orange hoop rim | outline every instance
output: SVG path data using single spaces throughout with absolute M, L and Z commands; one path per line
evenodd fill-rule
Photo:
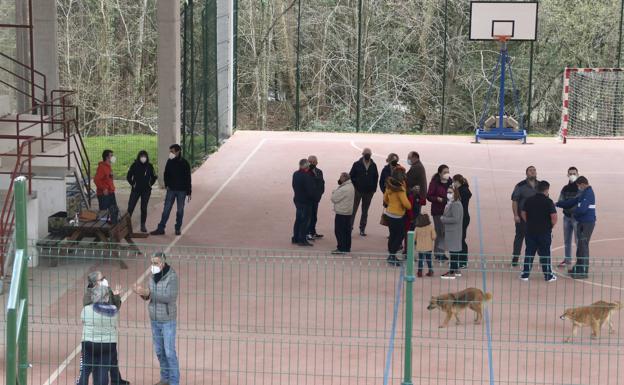
M 510 35 L 494 35 L 494 38 L 499 41 L 502 42 L 506 42 L 510 40 L 512 36 Z

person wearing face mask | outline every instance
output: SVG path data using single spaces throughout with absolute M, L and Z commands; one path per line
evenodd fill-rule
M 176 344 L 178 283 L 178 277 L 175 271 L 166 261 L 166 254 L 158 252 L 151 257 L 151 275 L 147 289 L 138 284 L 133 285 L 133 291 L 143 299 L 149 302 L 148 307 L 155 353 L 160 365 L 160 381 L 155 385 L 180 385 L 180 374 L 175 342 Z
M 449 271 L 441 276 L 442 279 L 454 279 L 461 276 L 460 265 L 460 257 L 462 246 L 462 240 L 463 208 L 460 198 L 459 189 L 450 186 L 447 190 L 446 200 L 449 203 L 445 206 L 443 214 L 439 219 L 443 224 L 444 228 L 445 246 L 449 250 L 450 258 L 450 266 Z
M 437 236 L 434 245 L 434 254 L 436 260 L 443 261 L 448 259 L 445 254 L 445 239 L 444 226 L 442 222 L 441 217 L 444 213 L 445 208 L 448 201 L 447 192 L 452 183 L 450 176 L 448 165 L 443 164 L 438 167 L 438 171 L 431 179 L 427 193 L 427 199 L 431 204 L 431 213 L 434 222 L 434 226 Z
M 417 218 L 421 211 L 421 207 L 426 204 L 427 181 L 426 175 L 426 171 L 421 161 L 418 152 L 412 151 L 408 154 L 407 163 L 409 167 L 410 167 L 406 175 L 406 179 L 408 192 L 414 193 L 414 198 L 413 217 Z M 412 225 L 409 230 L 414 230 L 415 225 Z
M 338 187 L 332 193 L 331 200 L 334 205 L 335 219 L 335 234 L 337 241 L 337 246 L 336 250 L 332 251 L 332 254 L 341 254 L 350 252 L 351 248 L 351 218 L 354 208 L 353 203 L 355 195 L 355 189 L 351 181 L 348 173 L 342 172 L 338 181 Z
M 141 201 L 140 211 L 141 209 L 140 224 L 141 232 L 147 232 L 146 224 L 148 203 L 151 195 L 152 185 L 156 182 L 157 178 L 153 165 L 149 161 L 149 157 L 147 151 L 141 150 L 138 154 L 136 159 L 127 172 L 127 180 L 131 187 L 131 191 L 128 204 L 128 213 L 131 217 L 140 197 Z
M 387 178 L 391 176 L 393 172 L 397 167 L 401 167 L 398 162 L 400 157 L 395 153 L 390 153 L 387 157 L 386 161 L 387 163 L 382 170 L 379 180 L 379 184 L 381 192 L 385 194 L 386 185 Z
M 366 237 L 366 228 L 369 208 L 373 197 L 376 191 L 379 174 L 377 167 L 372 158 L 372 152 L 370 148 L 365 148 L 362 153 L 362 157 L 358 161 L 354 162 L 349 173 L 351 181 L 355 190 L 353 213 L 351 217 L 351 227 L 352 229 L 361 201 L 362 209 L 359 225 L 360 235 Z
M 577 225 L 577 241 L 576 264 L 568 273 L 572 279 L 588 279 L 589 259 L 590 255 L 589 246 L 592 234 L 594 230 L 596 221 L 596 204 L 595 195 L 591 186 L 590 186 L 587 178 L 581 175 L 575 180 L 579 190 L 579 194 L 576 197 L 566 201 L 558 202 L 556 206 L 564 209 L 576 206 L 573 215 Z
M 102 161 L 99 162 L 94 179 L 94 183 L 96 186 L 96 195 L 98 200 L 99 210 L 107 210 L 111 213 L 111 221 L 116 224 L 116 216 L 112 215 L 114 212 L 118 213 L 116 200 L 115 193 L 114 177 L 112 169 L 112 165 L 117 161 L 112 150 L 107 149 L 102 152 Z
M 313 241 L 317 239 L 323 238 L 323 235 L 317 233 L 316 228 L 318 213 L 318 209 L 319 203 L 325 190 L 325 183 L 322 170 L 318 168 L 318 160 L 316 156 L 310 155 L 308 158 L 309 166 L 308 170 L 314 179 L 315 190 L 313 200 L 311 204 L 309 229 L 307 235 L 307 240 Z
M 470 223 L 469 204 L 472 194 L 469 188 L 469 184 L 466 178 L 465 178 L 460 174 L 453 175 L 453 187 L 458 190 L 463 208 L 462 237 L 462 249 L 460 255 L 460 261 L 459 268 L 463 269 L 468 267 L 468 246 L 466 241 L 467 229 Z
M 573 216 L 576 206 L 571 207 L 563 210 L 564 215 L 563 220 L 564 248 L 564 260 L 559 265 L 560 268 L 570 266 L 572 262 L 572 238 L 577 239 L 576 221 Z M 578 177 L 578 169 L 573 166 L 567 170 L 568 182 L 562 189 L 557 202 L 563 202 L 575 198 L 579 192 L 577 184 L 575 183 Z M 578 240 L 574 242 L 578 245 Z
M 189 162 L 181 156 L 181 146 L 174 144 L 169 147 L 169 160 L 167 161 L 164 173 L 164 185 L 167 190 L 161 219 L 156 230 L 152 231 L 150 235 L 164 235 L 166 224 L 169 218 L 174 202 L 177 202 L 177 206 L 175 228 L 175 236 L 181 235 L 181 230 L 184 214 L 185 200 L 191 201 L 192 186 L 191 177 L 191 170 Z
M 107 304 L 113 306 L 119 311 L 122 303 L 121 296 L 121 286 L 117 284 L 114 290 L 110 288 L 107 280 L 101 271 L 95 271 L 88 274 L 87 279 L 87 284 L 83 298 L 83 308 L 93 304 L 93 297 L 94 289 L 98 287 L 103 287 L 107 288 L 108 294 L 108 299 Z M 116 346 L 111 351 L 111 356 L 110 377 L 112 385 L 128 385 L 131 383 L 126 380 L 122 379 L 118 365 L 118 356 Z M 89 360 L 82 350 L 80 365 L 80 377 L 77 382 L 79 384 L 87 384 L 89 376 L 92 370 L 90 366 L 86 365 Z
M 526 224 L 526 243 L 523 273 L 519 276 L 522 281 L 528 281 L 532 269 L 533 261 L 536 251 L 540 258 L 540 262 L 544 276 L 545 282 L 554 282 L 558 278 L 552 273 L 551 264 L 551 253 L 552 231 L 557 222 L 557 212 L 554 203 L 549 197 L 549 183 L 545 181 L 540 181 L 537 185 L 537 193 L 525 201 L 523 207 L 521 214 L 523 220 Z
M 529 166 L 525 171 L 526 179 L 516 184 L 511 196 L 512 204 L 512 211 L 514 216 L 515 228 L 515 235 L 513 244 L 512 259 L 512 266 L 517 266 L 523 243 L 525 238 L 526 224 L 521 216 L 521 212 L 527 199 L 533 196 L 537 193 L 537 186 L 538 182 L 537 177 L 537 172 L 535 166 Z

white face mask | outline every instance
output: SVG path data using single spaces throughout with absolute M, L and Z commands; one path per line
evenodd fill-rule
M 412 163 L 411 159 L 408 158 L 406 162 L 407 164 L 407 165 L 411 166 L 412 164 Z
M 443 181 L 447 181 L 449 178 L 449 174 L 447 173 L 443 174 L 442 174 L 441 178 Z
M 108 282 L 105 278 L 103 279 L 99 282 L 99 284 L 100 286 L 107 287 L 109 286 Z
M 156 274 L 160 273 L 161 272 L 161 268 L 158 266 L 156 266 L 152 265 L 151 268 L 151 273 L 155 275 Z
M 116 158 L 115 156 L 111 156 L 110 160 L 111 164 L 114 164 L 116 162 Z
M 175 154 L 170 152 L 168 156 L 170 160 L 171 160 L 175 159 L 176 155 Z
M 146 163 L 147 161 L 147 157 L 140 157 L 140 162 L 142 163 Z
M 579 178 L 578 177 L 577 175 L 569 175 L 569 181 L 572 183 L 577 182 L 575 181 Z
M 454 194 L 452 193 L 447 193 L 447 197 L 448 201 L 453 201 L 454 199 Z
M 453 182 L 453 186 L 456 188 L 459 188 L 460 187 L 460 183 L 456 181 L 457 182 Z

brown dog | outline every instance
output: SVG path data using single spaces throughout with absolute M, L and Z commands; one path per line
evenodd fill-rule
M 569 319 L 573 323 L 572 334 L 563 341 L 570 342 L 572 338 L 576 336 L 579 327 L 590 326 L 592 329 L 591 339 L 597 339 L 600 335 L 600 331 L 605 321 L 609 326 L 609 332 L 612 333 L 615 331 L 610 319 L 611 315 L 614 311 L 622 309 L 623 306 L 621 302 L 612 302 L 598 301 L 588 306 L 574 308 L 570 308 L 565 310 L 564 314 L 559 317 L 563 320 Z
M 492 293 L 485 293 L 479 289 L 475 288 L 468 288 L 464 290 L 456 293 L 444 294 L 436 297 L 432 295 L 429 306 L 426 309 L 431 310 L 438 308 L 446 314 L 446 318 L 439 328 L 443 328 L 447 326 L 451 318 L 454 316 L 457 324 L 460 324 L 458 314 L 466 308 L 468 307 L 476 313 L 474 324 L 480 324 L 483 317 L 482 312 L 482 304 L 492 299 Z

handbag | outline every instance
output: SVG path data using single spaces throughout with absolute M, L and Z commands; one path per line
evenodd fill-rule
M 388 227 L 389 226 L 389 222 L 388 217 L 385 213 L 382 213 L 380 220 L 380 225 Z

